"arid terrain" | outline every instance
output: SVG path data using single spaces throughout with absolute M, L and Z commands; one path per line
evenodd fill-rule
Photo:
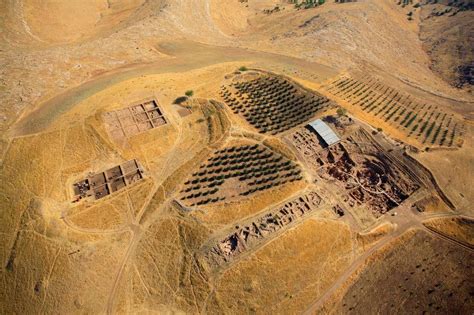
M 136 314 L 141 313 L 266 314 L 473 314 L 472 262 L 474 258 L 474 179 L 473 8 L 472 1 L 391 0 L 327 1 L 250 0 L 0 0 L 0 276 L 0 314 Z

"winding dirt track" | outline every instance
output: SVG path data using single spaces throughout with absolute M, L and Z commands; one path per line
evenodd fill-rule
M 55 97 L 44 103 L 39 105 L 37 109 L 18 121 L 10 132 L 10 136 L 15 137 L 39 133 L 49 126 L 59 116 L 68 111 L 81 101 L 113 85 L 138 76 L 189 71 L 228 62 L 252 62 L 270 68 L 277 66 L 289 67 L 293 70 L 308 74 L 317 74 L 326 78 L 337 75 L 335 70 L 323 65 L 297 58 L 271 53 L 267 53 L 232 47 L 222 47 L 207 45 L 183 40 L 162 42 L 158 45 L 157 49 L 168 57 L 154 63 L 141 64 L 115 70 L 100 76 L 77 87 L 70 89 L 64 93 Z

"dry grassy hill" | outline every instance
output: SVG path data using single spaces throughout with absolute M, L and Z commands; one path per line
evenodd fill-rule
M 434 71 L 451 84 L 457 87 L 463 87 L 472 93 L 472 84 L 474 83 L 473 70 L 474 56 L 472 50 L 472 46 L 474 30 L 471 22 L 474 17 L 474 6 L 472 2 L 459 0 L 457 1 L 439 1 L 435 3 L 426 2 L 421 8 L 421 22 L 420 37 L 424 44 L 426 50 L 432 60 L 432 67 Z
M 141 313 L 333 313 L 428 312 L 468 314 L 472 307 L 470 302 L 474 191 L 468 175 L 473 172 L 473 95 L 469 93 L 471 52 L 469 25 L 471 6 L 461 1 L 426 3 L 415 9 L 415 3 L 388 0 L 330 1 L 308 9 L 285 0 L 125 0 L 43 1 L 0 1 L 0 257 L 0 313 L 130 314 Z M 331 129 L 338 139 L 333 145 L 315 125 Z

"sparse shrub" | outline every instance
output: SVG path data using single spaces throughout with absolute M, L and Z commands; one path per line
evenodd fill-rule
M 248 70 L 248 68 L 244 66 L 242 66 L 239 68 L 239 72 L 240 71 L 244 72 Z
M 186 96 L 188 97 L 192 97 L 194 93 L 193 90 L 187 90 L 185 93 Z

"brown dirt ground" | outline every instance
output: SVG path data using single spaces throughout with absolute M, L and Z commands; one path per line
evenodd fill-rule
M 319 312 L 324 313 L 336 314 L 349 312 L 358 314 L 379 313 L 388 313 L 427 312 L 440 313 L 453 312 L 468 313 L 472 307 L 472 300 L 469 296 L 472 289 L 468 280 L 473 276 L 469 263 L 472 259 L 472 252 L 471 252 L 419 230 L 411 230 L 395 241 L 386 246 L 379 252 L 370 258 L 365 267 L 347 286 L 347 291 L 332 300 Z

